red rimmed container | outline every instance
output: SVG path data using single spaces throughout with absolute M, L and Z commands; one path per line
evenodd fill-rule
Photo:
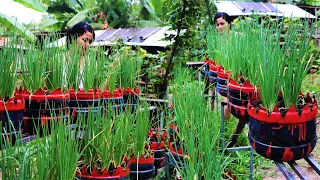
M 123 103 L 124 99 L 123 98 L 123 91 L 121 89 L 117 88 L 112 92 L 110 92 L 109 89 L 105 89 L 102 93 L 101 102 L 103 107 L 108 108 L 106 107 L 112 106 L 115 111 L 116 109 L 116 112 L 119 112 Z
M 156 175 L 162 171 L 165 164 L 166 143 L 168 140 L 168 134 L 166 130 L 165 129 L 161 131 L 159 128 L 150 128 L 149 133 L 148 131 L 148 136 L 150 140 L 150 148 L 154 155 L 155 161 L 154 160 L 155 171 L 155 175 Z
M 130 110 L 134 111 L 137 105 L 139 98 L 140 91 L 139 88 L 131 89 L 133 88 L 125 88 L 127 89 L 122 89 L 123 95 L 123 109 L 132 109 Z
M 80 112 L 83 115 L 87 115 L 88 112 L 97 112 L 102 110 L 101 105 L 102 105 L 101 101 L 102 95 L 102 91 L 99 89 L 91 89 L 87 92 L 84 91 L 84 89 L 78 89 L 77 93 L 74 89 L 69 90 L 70 97 L 69 106 L 69 110 L 72 115 L 74 119 L 75 122 Z
M 213 62 L 210 58 L 206 57 L 204 59 L 203 73 L 205 73 L 203 74 L 207 76 L 209 71 L 209 68 L 210 64 L 214 63 Z
M 255 94 L 255 88 L 251 85 L 249 81 L 244 81 L 241 85 L 231 78 L 230 77 L 229 82 L 227 87 L 228 91 L 228 107 L 230 111 L 235 117 L 239 119 L 248 121 L 249 120 L 249 116 L 247 111 L 247 107 L 249 99 L 252 99 Z
M 177 135 L 178 129 L 177 125 L 173 123 L 172 122 L 169 126 L 169 142 L 174 142 L 175 139 L 177 139 Z
M 25 108 L 23 120 L 24 133 L 27 133 L 31 135 L 36 133 L 36 130 L 39 126 L 41 131 L 44 126 L 51 124 L 46 121 L 52 120 L 56 121 L 62 118 L 66 118 L 67 114 L 67 105 L 70 99 L 70 96 L 68 92 L 62 92 L 60 88 L 56 89 L 52 92 L 48 93 L 46 89 L 39 88 L 34 94 L 30 94 L 26 89 L 22 90 L 19 94 L 25 101 Z
M 3 144 L 8 143 L 10 142 L 12 145 L 15 144 L 16 140 L 21 137 L 22 137 L 22 127 L 25 104 L 24 100 L 19 98 L 11 98 L 4 101 L 3 101 L 1 97 L 0 102 L 0 118 L 2 126 L 2 139 Z
M 228 72 L 224 72 L 224 70 L 222 67 L 218 69 L 217 78 L 217 90 L 221 96 L 227 97 L 227 88 L 229 76 L 230 73 Z
M 155 172 L 155 168 L 154 163 L 155 160 L 153 155 L 150 155 L 146 157 L 142 156 L 140 156 L 138 160 L 135 156 L 132 156 L 130 160 L 129 161 L 130 175 L 130 179 L 150 179 L 154 176 Z
M 76 171 L 76 178 L 80 180 L 122 180 L 129 179 L 129 174 L 130 172 L 128 164 L 125 169 L 122 166 L 118 166 L 111 174 L 107 169 L 103 169 L 105 170 L 99 172 L 95 166 L 90 174 L 89 174 L 87 170 L 86 171 L 86 166 L 82 166 L 80 169 L 81 172 Z
M 174 167 L 178 166 L 179 167 L 181 168 L 184 167 L 184 162 L 186 157 L 187 156 L 183 154 L 183 151 L 180 144 L 179 140 L 174 141 L 176 142 L 171 142 L 169 145 L 170 154 L 169 157 L 169 164 Z
M 210 64 L 209 65 L 209 69 L 207 75 L 208 75 L 208 79 L 210 83 L 216 84 L 218 80 L 218 76 L 217 78 L 219 70 L 223 67 L 217 64 L 216 65 L 216 61 L 214 61 Z
M 295 106 L 291 106 L 286 113 L 280 112 L 279 108 L 276 106 L 273 111 L 269 114 L 267 110 L 261 105 L 253 105 L 253 102 L 249 102 L 248 106 L 249 120 L 249 128 L 248 137 L 252 147 L 259 154 L 267 158 L 277 161 L 294 161 L 308 156 L 314 148 L 317 140 L 316 125 L 316 118 L 318 114 L 318 102 L 313 98 L 308 95 L 304 98 L 307 101 L 304 107 L 298 111 Z

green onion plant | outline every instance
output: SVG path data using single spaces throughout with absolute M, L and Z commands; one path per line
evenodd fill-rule
M 178 140 L 182 149 L 184 157 L 183 159 L 184 167 L 178 167 L 178 171 L 182 179 L 221 179 L 228 158 L 224 157 L 223 153 L 219 152 L 219 123 L 220 117 L 209 109 L 206 104 L 205 98 L 203 93 L 205 85 L 192 80 L 192 74 L 185 69 L 181 68 L 176 68 L 174 72 L 175 76 L 174 83 L 174 97 L 175 117 L 175 121 L 178 127 Z
M 313 63 L 313 54 L 309 55 L 308 53 L 310 45 L 311 37 L 314 31 L 313 28 L 309 28 L 309 24 L 306 20 L 301 23 L 303 25 L 302 29 L 300 26 L 295 26 L 295 22 L 290 22 L 288 25 L 287 35 L 284 42 L 283 49 L 283 61 L 285 65 L 283 68 L 280 79 L 281 91 L 283 96 L 284 102 L 286 108 L 290 108 L 292 105 L 297 106 L 299 99 L 299 94 L 301 90 L 303 80 L 306 76 Z
M 66 55 L 66 61 L 65 59 L 66 66 L 65 70 L 67 86 L 67 89 L 73 89 L 77 92 L 80 85 L 81 78 L 80 69 L 80 63 L 82 56 L 82 54 L 78 51 L 80 51 L 78 47 L 75 43 L 73 43 L 69 45 L 69 49 L 67 54 Z
M 135 123 L 135 128 L 133 128 L 132 133 L 132 145 L 133 143 L 132 151 L 132 155 L 134 155 L 138 160 L 140 156 L 147 155 L 146 152 L 146 145 L 148 145 L 147 136 L 147 134 L 151 126 L 150 117 L 150 112 L 146 109 L 148 109 L 148 107 L 147 103 L 142 103 L 141 106 L 143 108 L 136 110 L 134 117 Z
M 120 86 L 124 88 L 124 89 L 129 88 L 135 88 L 137 79 L 138 78 L 142 63 L 142 60 L 140 54 L 139 56 L 139 52 L 134 52 L 125 47 L 118 50 L 120 51 L 117 52 L 118 56 L 119 57 L 115 58 L 119 60 L 120 67 L 120 76 L 119 78 Z
M 22 77 L 23 81 L 23 86 L 32 94 L 38 90 L 40 88 L 44 89 L 45 85 L 45 81 L 48 75 L 47 69 L 47 65 L 46 61 L 50 54 L 50 52 L 46 47 L 43 51 L 39 49 L 35 46 L 31 44 L 27 44 L 24 46 L 28 47 L 25 53 L 24 57 L 22 57 L 21 62 Z
M 83 82 L 83 87 L 85 91 L 86 92 L 87 92 L 92 88 L 98 88 L 103 87 L 103 84 L 105 80 L 104 73 L 102 72 L 104 69 L 104 64 L 105 56 L 102 50 L 100 49 L 95 49 L 89 48 L 91 49 L 88 49 L 84 56 L 82 60 L 83 64 L 80 61 L 80 73 L 82 70 L 81 79 Z
M 11 42 L 5 43 L 0 52 L 1 65 L 0 68 L 0 85 L 1 83 L 0 92 L 0 98 L 2 99 L 7 98 L 11 98 L 13 97 L 16 86 L 17 76 L 17 65 L 23 51 L 24 50 L 19 50 L 18 47 L 15 47 L 16 40 L 12 40 Z

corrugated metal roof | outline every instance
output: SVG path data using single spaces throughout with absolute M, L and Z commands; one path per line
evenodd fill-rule
M 277 4 L 271 3 L 253 2 L 249 2 L 227 1 L 218 1 L 220 2 L 215 2 L 215 4 L 219 12 L 225 12 L 229 14 L 230 16 L 234 16 L 249 15 L 253 13 L 261 15 L 267 15 L 285 17 L 309 18 L 316 18 L 315 16 L 294 5 L 290 4 Z
M 149 37 L 161 29 L 163 28 L 161 27 L 149 27 L 147 28 L 138 28 L 118 29 L 114 29 L 106 30 L 105 32 L 95 39 L 96 42 L 107 41 L 113 41 L 117 39 L 121 39 L 125 42 L 131 42 L 142 43 Z
M 147 46 L 151 46 L 164 47 L 171 44 L 173 42 L 171 41 L 165 41 L 163 40 L 166 34 L 170 35 L 171 34 L 175 35 L 177 31 L 171 30 L 169 30 L 169 27 L 165 26 L 167 27 L 155 27 L 137 28 L 117 29 L 101 30 L 95 31 L 96 36 L 95 40 L 92 44 L 92 46 L 96 46 L 111 45 L 115 44 L 117 39 L 122 39 L 124 43 L 128 45 Z M 66 36 L 57 41 L 52 43 L 48 46 L 61 46 L 65 45 L 66 40 Z

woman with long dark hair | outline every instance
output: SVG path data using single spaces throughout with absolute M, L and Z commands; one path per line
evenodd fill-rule
M 66 43 L 69 48 L 72 43 L 76 43 L 77 46 L 82 46 L 82 52 L 84 55 L 84 51 L 85 53 L 87 47 L 92 43 L 95 38 L 95 33 L 92 27 L 92 26 L 85 22 L 80 22 L 78 23 L 68 30 L 67 34 Z
M 216 14 L 214 18 L 214 22 L 216 26 L 216 29 L 222 33 L 226 33 L 224 32 L 230 33 L 231 31 L 231 23 L 232 21 L 230 17 L 227 13 L 223 12 L 220 12 Z

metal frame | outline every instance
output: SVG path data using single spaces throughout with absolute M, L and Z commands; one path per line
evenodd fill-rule
M 224 120 L 224 106 L 228 105 L 227 104 L 226 102 L 221 102 L 221 127 L 220 131 L 221 143 L 223 153 L 225 151 L 223 150 L 230 151 L 241 151 L 243 150 L 250 151 L 249 171 L 249 179 L 252 180 L 253 180 L 253 171 L 254 155 L 254 151 L 251 146 L 242 146 L 229 148 L 225 148 L 225 139 L 224 135 L 225 131 Z
M 307 174 L 295 161 L 288 162 L 284 162 L 280 161 L 281 162 L 274 161 L 278 168 L 287 180 L 294 180 L 296 179 L 294 174 L 295 174 L 302 180 L 309 180 L 309 178 Z M 304 158 L 313 169 L 314 170 L 320 175 L 320 166 L 316 160 L 311 156 L 309 155 L 308 157 Z M 285 163 L 286 163 L 290 166 L 293 171 L 293 172 L 289 170 Z

